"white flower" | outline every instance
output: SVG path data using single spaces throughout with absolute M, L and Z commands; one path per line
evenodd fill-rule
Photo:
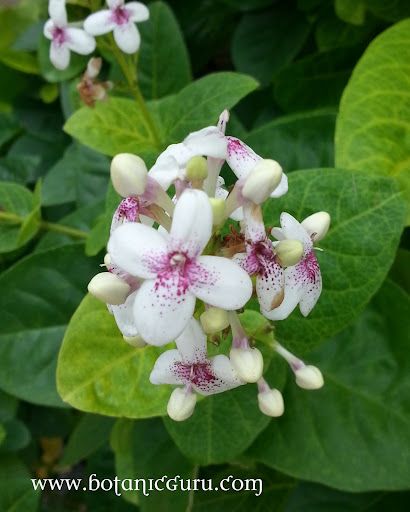
M 293 217 L 284 211 L 280 216 L 281 228 L 273 228 L 272 235 L 278 240 L 285 240 L 289 239 L 298 240 L 303 244 L 304 249 L 302 257 L 300 261 L 297 265 L 287 267 L 284 273 L 285 278 L 284 299 L 280 306 L 268 312 L 265 307 L 261 309 L 262 314 L 271 320 L 281 320 L 287 318 L 292 311 L 299 305 L 302 315 L 307 316 L 311 311 L 315 305 L 320 295 L 322 288 L 322 281 L 320 269 L 313 248 L 313 242 L 309 232 Z
M 63 70 L 68 67 L 70 60 L 70 50 L 83 55 L 91 54 L 95 49 L 96 45 L 95 40 L 90 34 L 79 28 L 69 27 L 67 21 L 67 17 L 65 5 L 65 0 L 50 0 L 48 7 L 50 18 L 45 24 L 43 31 L 45 37 L 51 40 L 50 51 L 50 59 L 53 65 L 58 69 Z
M 151 373 L 150 378 L 151 383 L 158 385 L 162 384 L 189 385 L 200 394 L 207 395 L 219 393 L 245 384 L 237 377 L 228 357 L 224 355 L 218 355 L 207 359 L 207 345 L 206 336 L 195 319 L 191 318 L 184 331 L 176 340 L 177 349 L 168 350 L 159 356 Z
M 247 145 L 235 137 L 227 136 L 228 143 L 227 152 L 228 152 L 226 160 L 228 164 L 238 179 L 246 178 L 258 162 L 263 159 L 257 154 Z M 288 191 L 288 181 L 287 176 L 283 173 L 279 184 L 271 194 L 270 197 L 275 198 L 282 196 Z
M 223 133 L 216 126 L 211 126 L 202 129 L 187 136 L 185 140 L 181 143 L 171 145 L 160 155 L 148 174 L 158 182 L 159 182 L 164 190 L 168 189 L 172 182 L 176 180 L 186 181 L 186 166 L 189 160 L 196 156 L 207 156 L 219 159 L 225 159 L 227 155 L 227 141 Z
M 176 205 L 168 241 L 156 230 L 138 223 L 126 223 L 112 232 L 108 245 L 109 252 L 114 263 L 123 271 L 135 276 L 145 279 L 136 297 L 134 307 L 134 319 L 136 327 L 143 339 L 152 345 L 162 345 L 168 343 L 181 334 L 194 311 L 196 297 L 213 306 L 234 310 L 244 306 L 252 294 L 252 283 L 246 272 L 233 262 L 225 258 L 213 256 L 200 256 L 212 235 L 212 209 L 207 195 L 203 191 L 186 189 Z
M 87 32 L 95 37 L 113 31 L 115 41 L 120 49 L 124 52 L 130 54 L 135 53 L 140 47 L 141 38 L 135 23 L 145 21 L 149 19 L 149 10 L 143 3 L 133 1 L 124 4 L 124 0 L 107 0 L 108 9 L 99 11 L 88 16 L 84 23 L 84 27 Z

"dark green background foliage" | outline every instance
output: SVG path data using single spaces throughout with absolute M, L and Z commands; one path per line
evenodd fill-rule
M 101 79 L 114 81 L 109 101 L 91 109 L 83 104 L 76 90 L 88 58 L 73 55 L 69 69 L 58 72 L 48 60 L 49 43 L 41 34 L 47 15 L 47 0 L 22 0 L 14 7 L 0 8 L 0 512 L 132 511 L 176 511 L 241 510 L 299 512 L 407 511 L 410 507 L 410 369 L 408 329 L 410 280 L 408 214 L 410 164 L 410 8 L 407 0 L 221 0 L 149 2 L 150 20 L 139 25 L 142 41 L 136 72 L 153 125 L 149 126 L 114 55 L 104 47 Z M 199 400 L 193 417 L 179 424 L 165 416 L 170 386 L 155 387 L 147 380 L 156 358 L 165 348 L 135 348 L 125 343 L 105 305 L 86 295 L 86 286 L 103 259 L 111 216 L 119 198 L 109 184 L 110 157 L 120 152 L 139 154 L 150 167 L 162 150 L 191 132 L 215 123 L 224 108 L 232 110 L 227 133 L 241 138 L 263 157 L 277 159 L 289 177 L 289 194 L 264 205 L 266 226 L 278 225 L 280 212 L 287 211 L 300 220 L 320 209 L 330 212 L 332 224 L 318 254 L 324 282 L 322 297 L 308 319 L 296 312 L 275 326 L 275 339 L 323 371 L 326 386 L 314 393 L 297 388 L 285 363 L 268 349 L 274 336 L 253 302 L 241 317 L 246 331 L 264 352 L 267 381 L 284 393 L 285 415 L 275 420 L 261 414 L 257 406 L 255 385 Z M 152 492 L 149 497 L 133 490 L 116 497 L 113 492 L 34 491 L 29 478 L 85 478 L 94 473 L 101 479 L 175 477 L 213 479 L 215 485 L 224 477 L 264 479 L 261 497 L 245 491 Z M 89 0 L 68 1 L 69 19 L 81 20 L 89 13 Z M 222 170 L 228 186 L 233 175 Z

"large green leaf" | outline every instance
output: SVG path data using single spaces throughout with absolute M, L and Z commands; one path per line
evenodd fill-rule
M 354 325 L 320 348 L 309 354 L 309 361 L 322 369 L 326 385 L 319 391 L 313 392 L 298 389 L 294 382 L 287 386 L 284 395 L 286 413 L 282 418 L 270 424 L 250 450 L 251 455 L 260 461 L 274 468 L 297 477 L 322 483 L 343 490 L 355 492 L 381 489 L 388 490 L 401 490 L 409 488 L 410 474 L 410 455 L 407 448 L 410 442 L 410 404 L 408 398 L 410 386 L 408 339 L 408 317 L 410 309 L 409 296 L 396 285 L 387 281 Z
M 42 202 L 43 206 L 47 206 L 75 201 L 79 207 L 88 205 L 98 199 L 105 197 L 107 187 L 109 179 L 109 162 L 106 157 L 96 152 L 78 144 L 73 144 L 69 146 L 61 160 L 48 172 L 44 180 L 42 194 Z
M 56 391 L 55 378 L 57 356 L 67 323 L 84 294 L 88 282 L 97 267 L 97 262 L 84 256 L 83 244 L 72 245 L 35 253 L 21 260 L 0 276 L 0 358 L 4 370 L 0 375 L 0 389 L 29 402 L 47 405 L 64 406 Z
M 0 510 L 6 512 L 36 512 L 41 495 L 40 491 L 34 491 L 30 477 L 30 473 L 17 457 L 10 455 L 2 455 L 0 458 Z
M 257 128 L 248 134 L 245 138 L 245 142 L 251 146 L 255 151 L 265 158 L 272 158 L 278 161 L 286 172 L 303 168 L 329 167 L 333 166 L 333 142 L 336 113 L 331 111 L 314 111 L 308 113 L 304 113 L 281 117 Z
M 337 16 L 342 20 L 348 23 L 355 25 L 363 25 L 365 20 L 366 8 L 365 3 L 360 0 L 335 0 L 334 5 Z
M 384 0 L 362 0 L 365 4 L 368 10 L 372 12 L 377 16 L 383 19 L 390 21 L 395 21 L 409 17 L 410 17 L 410 5 L 408 0 L 392 0 L 387 2 Z
M 319 343 L 346 327 L 367 303 L 381 285 L 393 261 L 402 230 L 401 225 L 406 213 L 406 206 L 399 189 L 392 179 L 381 177 L 370 177 L 363 174 L 333 169 L 321 169 L 293 172 L 289 177 L 289 192 L 285 197 L 267 202 L 264 212 L 265 224 L 278 227 L 280 212 L 286 211 L 301 221 L 312 213 L 324 210 L 331 214 L 331 225 L 328 235 L 318 244 L 325 252 L 315 252 L 322 271 L 323 291 L 318 303 L 308 317 L 303 317 L 297 309 L 285 320 L 276 323 L 276 338 L 300 352 Z
M 278 69 L 290 63 L 302 47 L 309 32 L 310 28 L 305 16 L 291 7 L 283 5 L 271 7 L 271 9 L 245 15 L 239 22 L 232 41 L 232 56 L 235 67 L 238 71 L 248 73 L 258 79 L 263 87 L 272 81 L 274 72 Z
M 274 85 L 274 93 L 276 101 L 287 112 L 295 112 L 320 108 L 337 106 L 344 88 L 347 83 L 353 68 L 361 52 L 361 48 L 340 48 L 325 52 L 311 55 L 295 62 L 284 68 L 276 74 Z
M 177 21 L 172 11 L 165 3 L 159 1 L 149 4 L 150 16 L 148 21 L 138 26 L 141 34 L 141 45 L 138 66 L 138 80 L 144 97 L 151 99 L 157 99 L 170 94 L 176 93 L 191 81 L 191 74 L 189 56 Z
M 9 419 L 4 421 L 2 426 L 3 426 L 5 433 L 5 437 L 3 441 L 0 446 L 0 453 L 5 453 L 16 452 L 22 449 L 27 446 L 30 441 L 31 437 L 29 431 L 22 421 L 20 421 L 17 419 Z
M 140 418 L 162 415 L 166 413 L 166 406 L 171 390 L 163 386 L 153 386 L 148 379 L 156 360 L 164 348 L 149 346 L 142 348 L 134 348 L 124 341 L 113 317 L 109 313 L 105 304 L 90 296 L 86 296 L 72 318 L 65 335 L 58 362 L 57 383 L 59 392 L 64 401 L 81 410 L 113 416 L 122 416 Z
M 194 465 L 184 458 L 170 438 L 160 419 L 137 420 L 121 419 L 116 423 L 111 436 L 111 444 L 115 454 L 116 468 L 117 474 L 121 480 L 129 480 L 124 482 L 126 489 L 130 481 L 133 482 L 137 479 L 150 478 L 158 479 L 166 475 L 169 480 L 177 476 L 185 480 L 194 477 L 195 470 Z M 190 499 L 189 493 L 178 490 L 174 491 L 165 489 L 166 480 L 158 485 L 165 490 L 149 492 L 147 488 L 144 495 L 142 483 L 139 487 L 140 491 L 129 491 L 121 490 L 122 496 L 130 502 L 139 504 L 141 512 L 150 512 L 166 510 L 186 510 Z
M 0 147 L 6 142 L 14 137 L 21 129 L 19 124 L 16 119 L 12 115 L 8 114 L 0 114 Z
M 30 155 L 8 155 L 0 158 L 0 179 L 3 181 L 13 181 L 22 184 L 26 184 L 35 181 L 35 172 L 40 160 L 40 156 Z
M 365 172 L 369 174 L 387 174 L 397 179 L 410 196 L 410 92 L 409 88 L 410 78 L 410 20 L 405 20 L 383 32 L 368 48 L 356 67 L 342 98 L 336 129 L 335 146 L 337 166 Z

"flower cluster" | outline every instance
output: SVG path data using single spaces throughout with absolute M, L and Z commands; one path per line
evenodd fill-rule
M 276 161 L 262 158 L 240 140 L 225 134 L 229 113 L 224 110 L 218 124 L 190 134 L 182 143 L 170 145 L 160 156 L 149 172 L 142 159 L 132 154 L 119 154 L 111 162 L 111 177 L 114 188 L 123 198 L 113 217 L 105 265 L 108 271 L 96 275 L 89 284 L 89 292 L 106 303 L 126 341 L 135 346 L 153 345 L 160 346 L 175 341 L 177 348 L 165 351 L 157 360 L 150 376 L 151 384 L 183 385 L 173 391 L 168 406 L 168 416 L 179 421 L 188 418 L 194 412 L 196 393 L 207 395 L 222 392 L 250 382 L 257 383 L 259 408 L 267 415 L 280 416 L 284 409 L 282 396 L 278 390 L 271 389 L 263 377 L 263 356 L 257 347 L 251 347 L 237 312 L 256 294 L 262 315 L 271 320 L 283 320 L 299 305 L 302 315 L 308 315 L 318 300 L 322 285 L 320 270 L 314 251 L 314 243 L 324 237 L 329 227 L 330 217 L 326 212 L 315 213 L 300 223 L 285 211 L 280 215 L 281 226 L 267 231 L 263 221 L 262 202 L 285 194 L 288 189 L 287 178 Z M 273 348 L 288 362 L 296 377 L 296 383 L 306 389 L 317 389 L 324 384 L 319 369 L 305 364 L 276 342 Z M 207 356 L 207 337 L 222 331 L 226 334 L 230 330 L 232 334 L 232 345 L 229 355 Z M 236 183 L 228 193 L 219 174 L 225 161 L 237 177 Z M 239 228 L 222 237 L 222 228 L 231 216 L 241 222 Z M 167 193 L 171 186 L 176 187 L 173 199 Z
M 108 8 L 91 14 L 82 22 L 68 23 L 65 0 L 49 0 L 49 12 L 50 18 L 44 25 L 44 36 L 51 40 L 50 51 L 50 60 L 57 69 L 63 70 L 67 68 L 70 62 L 70 51 L 83 55 L 88 55 L 96 49 L 96 42 L 94 37 L 112 32 L 116 43 L 123 52 L 130 54 L 134 53 L 139 49 L 141 38 L 135 23 L 148 20 L 149 16 L 148 8 L 142 3 L 133 1 L 125 4 L 124 0 L 106 0 Z

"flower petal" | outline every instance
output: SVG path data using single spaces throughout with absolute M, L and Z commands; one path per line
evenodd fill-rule
M 107 4 L 109 8 L 113 10 L 124 5 L 124 0 L 107 0 Z
M 242 207 L 235 209 L 230 215 L 230 219 L 240 222 L 244 220 L 244 212 Z M 215 192 L 215 198 L 226 200 L 226 199 L 228 195 L 228 191 L 224 189 L 218 184 L 218 185 Z
M 96 36 L 103 35 L 115 29 L 116 25 L 112 18 L 112 14 L 110 10 L 102 10 L 88 16 L 84 22 L 84 30 L 91 35 Z
M 172 252 L 181 250 L 187 253 L 188 257 L 192 258 L 200 254 L 210 239 L 212 232 L 212 218 L 213 220 L 212 208 L 208 196 L 202 191 L 198 190 L 186 189 L 181 196 L 175 208 L 170 234 L 170 238 L 168 247 L 168 251 Z
M 187 136 L 183 142 L 183 145 L 187 147 L 192 152 L 192 156 L 208 156 L 220 159 L 226 159 L 228 142 L 226 138 L 218 128 L 213 126 L 202 129 L 196 132 L 193 132 Z
M 52 19 L 49 19 L 44 25 L 43 29 L 43 33 L 46 38 L 50 40 L 54 39 L 53 38 L 52 32 L 54 27 L 55 27 L 54 23 Z
M 67 31 L 68 36 L 67 45 L 69 49 L 79 54 L 84 55 L 90 54 L 94 51 L 96 47 L 96 43 L 94 38 L 84 30 L 77 28 L 68 28 Z
M 203 395 L 209 395 L 219 393 L 239 386 L 244 384 L 236 375 L 234 370 L 228 357 L 224 355 L 218 355 L 213 357 L 205 364 L 198 365 L 194 367 L 194 374 L 190 381 L 197 392 Z
M 129 2 L 124 6 L 127 10 L 131 11 L 131 15 L 130 20 L 134 22 L 142 22 L 148 20 L 150 14 L 148 8 L 144 4 L 140 2 L 132 1 L 133 2 Z
M 129 22 L 129 23 L 118 25 L 115 27 L 113 32 L 115 41 L 120 49 L 125 53 L 129 54 L 133 54 L 138 50 L 140 46 L 141 40 L 140 34 L 136 26 L 133 22 Z
M 284 272 L 285 283 L 284 294 L 284 298 L 280 306 L 269 311 L 261 307 L 261 313 L 267 318 L 271 320 L 282 320 L 288 317 L 290 314 L 296 307 L 304 293 L 305 278 L 301 275 L 299 264 L 293 267 L 288 267 Z
M 308 276 L 308 277 L 304 286 L 304 291 L 299 304 L 300 310 L 303 316 L 307 316 L 311 311 L 317 302 L 322 290 L 322 279 L 320 269 L 315 255 L 313 251 L 311 251 L 307 258 L 302 262 L 305 267 L 305 272 Z
M 271 235 L 279 241 L 285 240 L 286 238 L 282 228 L 276 227 L 274 227 L 271 231 Z
M 67 68 L 70 62 L 70 51 L 66 44 L 59 45 L 55 44 L 52 40 L 50 47 L 50 60 L 55 67 L 60 70 L 63 70 Z
M 53 21 L 56 26 L 61 28 L 67 26 L 67 16 L 65 4 L 65 0 L 49 0 L 48 10 L 50 17 Z
M 116 306 L 111 304 L 110 312 L 114 315 L 118 328 L 124 336 L 130 337 L 134 337 L 139 334 L 137 329 L 135 325 L 134 318 L 133 309 L 136 296 L 138 292 L 137 291 L 131 294 L 130 294 L 124 304 Z
M 159 356 L 150 375 L 150 382 L 156 385 L 169 384 L 173 385 L 184 384 L 189 381 L 190 369 L 188 368 L 181 367 L 181 357 L 177 349 L 172 349 L 166 351 Z
M 270 196 L 272 198 L 277 198 L 287 193 L 288 189 L 288 180 L 287 176 L 283 173 L 282 172 L 282 177 L 280 182 L 279 184 L 275 189 Z
M 161 279 L 145 281 L 142 285 L 136 299 L 134 307 L 134 317 L 137 328 L 141 336 L 147 343 L 158 346 L 166 344 L 174 340 L 182 333 L 193 314 L 195 306 L 195 298 L 185 287 L 185 283 L 181 281 L 179 273 L 176 271 L 161 277 Z
M 203 363 L 206 361 L 207 349 L 207 338 L 200 325 L 194 318 L 191 318 L 181 335 L 177 337 L 175 341 L 182 360 L 184 364 L 191 364 Z
M 283 268 L 273 259 L 269 260 L 264 258 L 262 271 L 258 274 L 256 282 L 256 292 L 261 308 L 267 311 L 271 311 L 272 309 L 276 308 L 282 303 L 284 296 L 284 275 Z
M 295 239 L 301 241 L 304 246 L 304 257 L 311 251 L 313 247 L 313 243 L 308 233 L 294 217 L 287 213 L 283 212 L 280 217 L 281 224 L 283 233 L 285 235 L 285 239 Z
M 153 166 L 148 173 L 149 176 L 157 181 L 163 189 L 163 190 L 167 190 L 173 181 L 179 177 L 179 172 L 180 170 L 178 162 L 174 156 L 169 152 L 166 149 L 158 158 L 156 162 Z
M 234 262 L 225 258 L 213 256 L 200 256 L 197 260 L 195 267 L 192 267 L 188 275 L 190 283 L 190 290 L 195 296 L 213 306 L 222 308 L 226 310 L 235 310 L 243 307 L 250 298 L 252 294 L 252 283 L 247 273 Z
M 245 178 L 249 173 L 258 161 L 263 159 L 258 155 L 247 145 L 235 137 L 226 137 L 228 140 L 228 153 L 226 161 L 238 179 Z
M 168 259 L 166 251 L 166 242 L 162 236 L 154 229 L 138 223 L 129 223 L 121 225 L 111 233 L 107 248 L 112 260 L 116 266 L 133 275 L 143 278 L 154 278 L 164 267 L 168 263 Z

